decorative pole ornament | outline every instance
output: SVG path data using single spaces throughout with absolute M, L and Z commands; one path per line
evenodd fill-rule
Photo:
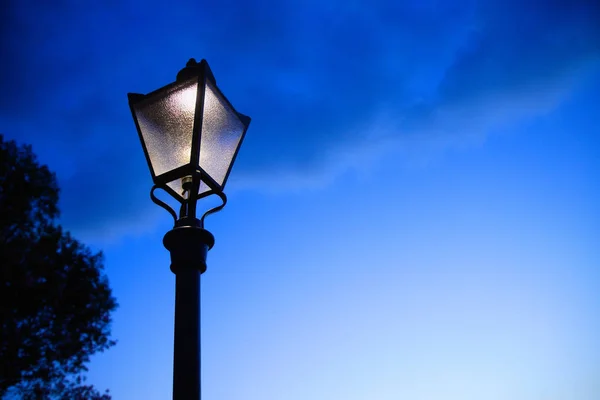
M 206 256 L 214 244 L 214 236 L 204 228 L 204 220 L 206 216 L 222 209 L 228 201 L 223 190 L 251 119 L 237 112 L 217 86 L 213 73 L 204 58 L 200 63 L 191 58 L 185 67 L 178 74 L 174 82 L 145 95 L 133 93 L 128 94 L 129 104 L 154 184 L 150 192 L 151 200 L 169 212 L 174 220 L 174 228 L 164 236 L 163 243 L 171 255 L 171 269 L 176 276 L 174 375 L 173 400 L 200 399 L 200 275 L 206 271 Z M 221 198 L 222 204 L 207 211 L 198 220 L 196 209 L 198 200 L 214 194 Z M 180 203 L 179 214 L 154 194 L 156 189 L 164 190 Z

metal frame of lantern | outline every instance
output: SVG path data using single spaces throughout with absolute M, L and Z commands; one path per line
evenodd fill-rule
M 227 199 L 223 190 L 244 138 L 250 122 L 250 118 L 236 111 L 229 101 L 219 89 L 213 74 L 208 64 L 204 59 L 198 64 L 194 59 L 190 59 L 185 68 L 178 72 L 176 81 L 163 87 L 146 94 L 128 93 L 129 103 L 132 114 L 140 140 L 154 183 L 150 195 L 153 202 L 167 210 L 174 218 L 176 225 L 189 223 L 183 219 L 195 219 L 196 202 L 200 199 L 215 194 L 221 198 L 222 204 L 205 212 L 199 221 L 201 227 L 206 216 L 220 210 L 225 206 Z M 196 90 L 192 131 L 188 162 L 175 168 L 157 174 L 156 169 L 138 118 L 136 107 L 155 101 L 156 97 L 160 97 L 174 93 L 187 84 L 196 84 Z M 206 171 L 205 167 L 201 163 L 202 139 L 207 87 L 217 99 L 222 101 L 225 108 L 237 117 L 243 128 L 227 169 L 220 183 Z M 154 191 L 160 188 L 167 192 L 182 205 L 178 216 L 172 208 L 155 196 Z M 169 184 L 181 179 L 183 192 L 179 193 Z M 200 192 L 203 183 L 205 185 L 204 190 Z M 187 182 L 187 191 L 184 186 Z

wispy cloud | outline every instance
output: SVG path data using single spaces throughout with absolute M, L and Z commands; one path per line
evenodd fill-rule
M 124 222 L 144 219 L 150 182 L 127 107 L 125 93 L 129 91 L 147 92 L 172 80 L 177 71 L 190 56 L 208 58 L 221 87 L 238 109 L 254 118 L 233 177 L 240 185 L 285 190 L 298 184 L 323 185 L 350 168 L 361 169 L 386 152 L 417 153 L 432 143 L 444 146 L 484 137 L 489 130 L 552 110 L 581 82 L 582 71 L 598 63 L 600 51 L 599 3 L 584 0 L 525 3 L 516 1 L 400 2 L 393 1 L 347 2 L 214 2 L 207 6 L 191 2 L 176 7 L 151 1 L 140 8 L 134 1 L 91 5 L 65 1 L 56 6 L 10 1 L 2 21 L 1 58 L 10 60 L 0 83 L 0 127 L 5 134 L 34 144 L 42 159 L 58 171 L 63 191 L 63 213 L 66 223 L 75 229 L 107 230 L 117 220 Z M 94 217 L 83 219 L 93 210 Z

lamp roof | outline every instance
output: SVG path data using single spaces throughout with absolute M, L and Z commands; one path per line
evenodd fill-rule
M 199 64 L 194 58 L 191 58 L 183 69 L 178 72 L 176 79 L 177 81 L 181 81 L 191 79 L 191 78 L 200 76 L 203 74 L 209 80 L 216 85 L 216 80 L 206 60 L 203 58 Z

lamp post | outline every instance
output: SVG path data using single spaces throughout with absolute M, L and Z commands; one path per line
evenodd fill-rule
M 154 184 L 150 192 L 151 200 L 166 210 L 174 217 L 174 228 L 164 235 L 163 243 L 171 255 L 171 270 L 176 276 L 173 393 L 173 400 L 200 400 L 200 276 L 206 269 L 206 253 L 214 246 L 214 236 L 204 228 L 204 220 L 206 216 L 223 208 L 228 200 L 222 192 L 251 119 L 237 112 L 217 87 L 215 79 L 206 61 L 197 62 L 191 58 L 186 66 L 177 74 L 176 81 L 146 95 L 128 93 L 129 103 Z M 196 206 L 198 200 L 213 194 L 221 198 L 222 204 L 205 212 L 201 218 L 197 218 Z M 178 214 L 169 206 L 154 195 L 156 189 L 163 189 L 180 203 L 180 209 Z

